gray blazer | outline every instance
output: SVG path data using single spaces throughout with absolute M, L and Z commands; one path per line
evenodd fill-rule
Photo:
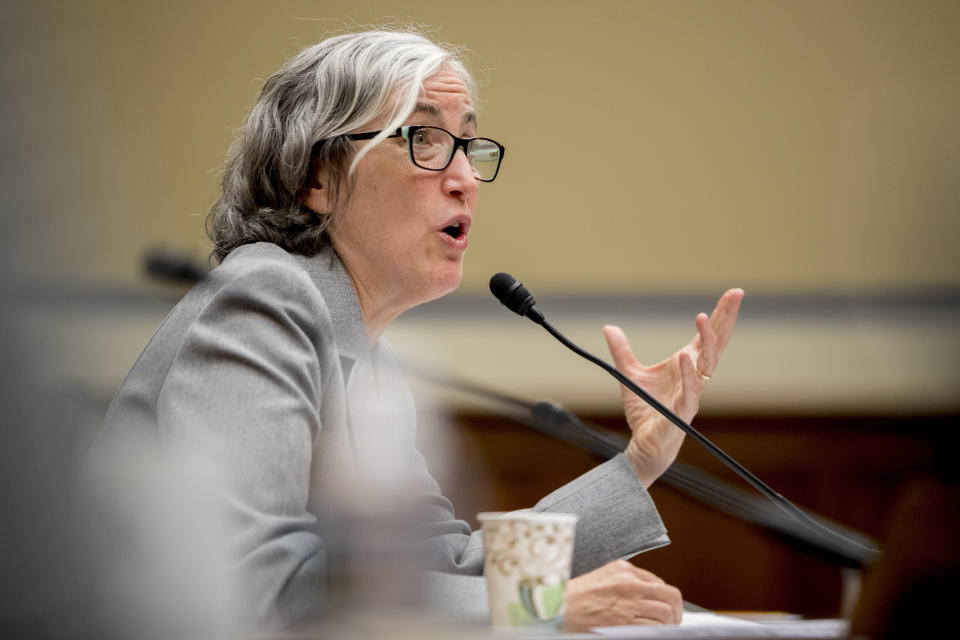
M 359 501 L 370 505 L 417 504 L 419 560 L 428 571 L 424 588 L 433 608 L 463 620 L 484 620 L 487 615 L 481 535 L 457 518 L 414 445 L 415 417 L 413 401 L 390 347 L 383 338 L 369 349 L 355 290 L 337 255 L 330 248 L 313 257 L 295 256 L 268 242 L 238 247 L 170 312 L 130 372 L 110 406 L 95 448 L 101 450 L 131 437 L 202 451 L 224 474 L 235 582 L 242 585 L 243 609 L 261 624 L 284 626 L 314 617 L 325 605 L 332 536 L 326 534 L 344 508 Z M 574 575 L 589 571 L 611 561 L 667 544 L 666 532 L 649 496 L 621 455 L 546 496 L 532 509 L 580 514 L 575 543 Z

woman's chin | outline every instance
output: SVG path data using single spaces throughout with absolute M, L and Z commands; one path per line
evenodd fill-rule
M 433 280 L 433 285 L 430 293 L 429 300 L 435 300 L 455 291 L 459 286 L 462 280 L 462 262 L 456 265 L 449 265 L 437 274 Z

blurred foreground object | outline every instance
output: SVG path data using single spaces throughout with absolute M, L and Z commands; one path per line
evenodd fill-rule
M 960 486 L 954 471 L 951 478 L 930 476 L 914 479 L 906 484 L 890 514 L 888 532 L 885 538 L 887 553 L 866 575 L 861 600 L 853 620 L 853 633 L 879 640 L 947 636 L 931 635 L 935 632 L 947 634 L 954 624 L 950 613 L 955 605 L 960 581 Z

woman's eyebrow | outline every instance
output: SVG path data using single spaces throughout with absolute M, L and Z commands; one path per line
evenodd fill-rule
M 411 115 L 416 114 L 424 114 L 436 120 L 441 120 L 443 115 L 441 109 L 434 104 L 418 102 L 415 107 Z M 462 124 L 471 124 L 476 125 L 477 121 L 477 115 L 475 111 L 470 110 L 465 112 L 461 117 Z
M 420 103 L 418 102 L 413 110 L 413 114 L 425 114 L 435 119 L 441 119 L 442 115 L 440 108 L 435 105 L 427 103 Z

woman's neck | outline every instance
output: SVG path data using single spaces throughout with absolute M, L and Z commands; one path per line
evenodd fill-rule
M 373 346 L 396 317 L 418 303 L 410 303 L 410 297 L 402 295 L 395 285 L 385 284 L 387 278 L 377 277 L 376 265 L 367 263 L 361 258 L 350 253 L 334 243 L 334 248 L 354 288 L 358 301 L 368 341 L 368 346 Z

